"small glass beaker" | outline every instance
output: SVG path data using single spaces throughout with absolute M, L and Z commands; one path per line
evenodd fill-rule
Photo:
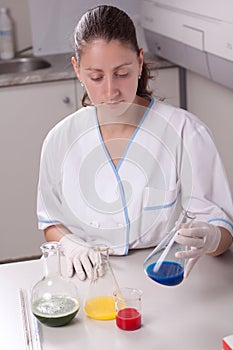
M 78 311 L 80 306 L 80 303 L 78 295 L 78 291 L 76 285 L 70 280 L 63 278 L 61 274 L 60 257 L 60 242 L 47 242 L 42 245 L 41 248 L 43 254 L 42 258 L 44 262 L 44 276 L 41 281 L 35 284 L 31 293 L 31 307 L 33 315 L 41 322 L 48 326 L 62 326 L 70 322 L 74 318 Z
M 127 330 L 135 330 L 141 327 L 142 318 L 141 315 L 141 305 L 142 291 L 138 289 L 132 288 L 124 287 L 114 293 L 115 297 L 116 311 L 117 311 L 116 320 L 116 324 L 120 329 Z
M 175 241 L 175 237 L 178 231 L 182 224 L 185 224 L 187 228 L 195 218 L 194 214 L 188 211 L 183 211 L 181 220 L 178 220 L 174 227 L 165 237 L 145 260 L 144 263 L 144 270 L 148 277 L 154 281 L 161 284 L 169 286 L 173 286 L 181 283 L 184 277 L 185 259 L 177 258 L 176 256 L 176 252 L 186 249 Z
M 116 315 L 115 302 L 114 295 L 114 291 L 119 289 L 117 282 L 109 261 L 109 248 L 105 245 L 97 245 L 93 247 L 99 257 L 99 258 L 94 267 L 93 277 L 90 283 L 84 306 L 84 310 L 87 316 L 94 319 L 101 320 L 108 320 L 115 319 Z

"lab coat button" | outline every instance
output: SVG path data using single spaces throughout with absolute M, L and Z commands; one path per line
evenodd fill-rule
M 100 226 L 100 225 L 97 221 L 94 221 L 90 222 L 90 225 L 96 228 L 99 228 Z
M 124 225 L 121 223 L 119 223 L 117 224 L 118 228 L 122 228 Z

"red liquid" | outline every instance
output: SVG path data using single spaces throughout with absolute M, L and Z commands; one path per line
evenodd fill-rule
M 126 309 L 119 310 L 116 317 L 116 323 L 118 327 L 124 330 L 135 330 L 141 327 L 141 315 L 136 309 L 132 308 L 124 308 Z

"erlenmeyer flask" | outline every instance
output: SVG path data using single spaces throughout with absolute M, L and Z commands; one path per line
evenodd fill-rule
M 41 281 L 35 284 L 32 290 L 31 297 L 31 308 L 34 315 L 41 322 L 49 326 L 61 326 L 66 324 L 72 320 L 78 312 L 80 304 L 76 285 L 70 280 L 63 278 L 61 274 L 60 261 L 60 246 L 59 242 L 47 242 L 42 245 L 41 248 L 43 255 L 42 257 L 44 262 L 44 276 Z
M 192 213 L 187 211 L 183 211 L 181 220 L 178 220 L 174 227 L 165 237 L 145 260 L 144 263 L 144 270 L 148 277 L 157 282 L 161 284 L 169 286 L 173 286 L 179 284 L 183 281 L 185 264 L 185 259 L 178 258 L 174 255 L 177 251 L 184 250 L 183 246 L 175 242 L 175 236 L 181 224 L 186 224 L 188 227 L 195 218 L 195 215 Z
M 99 259 L 96 264 L 95 263 L 93 277 L 90 283 L 84 306 L 84 310 L 87 316 L 94 319 L 101 320 L 108 320 L 115 319 L 116 315 L 115 301 L 114 294 L 119 288 L 115 277 L 109 261 L 109 248 L 104 245 L 97 245 L 92 248 L 98 253 Z

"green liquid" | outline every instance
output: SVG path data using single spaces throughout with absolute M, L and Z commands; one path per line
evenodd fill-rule
M 52 296 L 48 298 L 41 298 L 35 301 L 32 306 L 32 311 L 35 317 L 42 323 L 48 326 L 55 327 L 62 326 L 70 322 L 74 318 L 77 313 L 79 309 L 79 302 L 75 299 L 65 296 Z

